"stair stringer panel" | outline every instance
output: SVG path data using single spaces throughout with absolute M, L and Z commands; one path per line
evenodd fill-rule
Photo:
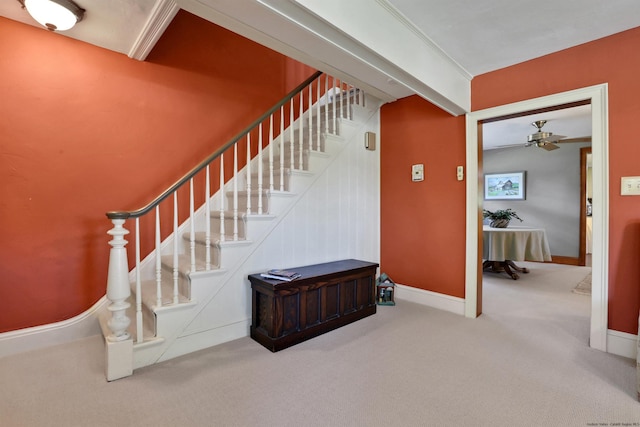
M 179 238 L 189 232 L 192 222 L 197 233 L 205 230 L 205 222 L 209 220 L 211 214 L 206 212 L 206 205 L 203 204 L 195 210 L 194 215 L 180 224 L 176 233 L 172 233 L 161 242 L 160 251 L 162 256 L 173 255 L 174 239 Z M 144 280 L 155 280 L 156 254 L 153 250 L 142 259 L 139 266 L 130 270 L 129 275 L 132 290 L 132 294 L 135 293 L 135 282 L 137 273 Z M 215 192 L 210 198 L 210 205 L 211 212 L 216 212 L 223 204 L 227 210 L 231 207 L 231 201 L 224 198 L 224 193 L 233 190 L 233 177 L 224 183 L 224 190 Z M 305 128 L 302 134 L 306 141 L 308 134 L 307 127 L 310 111 L 306 110 L 301 117 L 296 118 L 292 124 L 296 138 L 300 135 L 299 127 Z M 287 140 L 291 134 L 288 127 L 283 134 L 275 137 L 273 141 L 274 146 L 279 146 L 282 139 Z M 252 172 L 258 171 L 259 159 L 257 155 L 250 160 Z M 187 244 L 181 241 L 178 246 L 180 256 L 188 252 Z M 269 156 L 269 146 L 262 149 L 262 155 L 266 162 Z M 133 233 L 135 229 L 135 221 L 130 221 L 125 226 Z M 238 171 L 238 177 L 246 176 L 247 172 L 247 165 Z M 308 171 L 294 170 L 286 174 L 297 175 L 308 173 Z M 263 172 L 267 173 L 268 164 L 263 165 Z M 242 179 L 238 178 L 238 184 L 242 186 L 242 181 L 246 181 L 246 178 Z M 264 190 L 268 190 L 268 185 L 265 177 Z M 315 114 L 316 105 L 314 104 L 311 114 Z M 211 229 L 213 235 L 218 230 Z M 253 186 L 253 190 L 257 190 L 257 186 Z M 256 141 L 251 145 L 255 148 Z M 290 188 L 289 192 L 295 191 Z
M 248 336 L 251 319 L 251 291 L 247 276 L 274 267 L 285 268 L 346 258 L 359 258 L 379 263 L 379 151 L 366 151 L 363 145 L 364 133 L 368 131 L 379 133 L 379 104 L 370 103 L 375 108 L 354 106 L 354 121 L 342 120 L 340 124 L 344 141 L 330 135 L 326 137 L 326 153 L 311 153 L 309 172 L 293 172 L 291 193 L 285 198 L 278 197 L 278 192 L 274 192 L 273 217 L 263 218 L 248 216 L 247 221 L 247 234 L 252 244 L 242 250 L 231 245 L 222 248 L 225 269 L 228 261 L 234 265 L 218 278 L 215 289 L 207 303 L 198 307 L 198 313 L 181 333 L 164 346 L 158 361 L 163 361 L 232 340 Z M 212 282 L 196 273 L 191 275 L 192 289 L 202 286 L 211 291 Z M 350 185 L 344 185 L 346 179 Z
M 210 212 L 202 205 L 178 227 L 177 233 L 172 233 L 161 242 L 163 303 L 162 307 L 158 308 L 155 303 L 156 260 L 156 251 L 151 251 L 138 266 L 129 272 L 129 279 L 131 287 L 131 306 L 127 313 L 131 321 L 128 331 L 136 341 L 136 320 L 134 306 L 136 290 L 136 277 L 139 273 L 145 291 L 142 303 L 145 333 L 142 342 L 136 342 L 133 348 L 137 350 L 133 368 L 155 363 L 152 348 L 165 341 L 165 337 L 174 335 L 183 317 L 189 319 L 189 314 L 184 309 L 196 306 L 199 300 L 207 300 L 209 295 L 217 293 L 217 286 L 224 282 L 216 279 L 210 286 L 196 288 L 196 292 L 192 293 L 190 276 L 191 268 L 188 262 L 189 242 L 189 234 L 192 224 L 196 234 L 205 232 L 205 223 L 217 215 L 223 207 L 229 216 L 234 202 L 225 195 L 234 190 L 234 180 L 240 193 L 247 193 L 240 189 L 247 187 L 240 181 L 245 181 L 249 171 L 256 171 L 261 158 L 256 155 L 250 161 L 250 167 L 246 166 L 224 184 L 223 189 L 214 193 L 210 198 Z M 270 149 L 274 146 L 275 160 L 279 157 L 278 153 L 282 139 L 292 135 L 288 127 L 284 133 L 274 138 L 273 143 L 263 148 L 262 153 L 264 180 L 264 209 L 262 214 L 246 214 L 246 209 L 239 209 L 238 214 L 244 222 L 248 216 L 260 221 L 270 219 L 268 199 L 282 197 L 289 198 L 299 185 L 295 188 L 287 184 L 287 191 L 269 190 L 268 180 Z M 220 246 L 243 246 L 252 243 L 245 239 L 246 233 L 237 241 L 231 241 L 233 237 L 226 231 L 227 241 L 220 244 L 217 236 L 219 227 L 211 227 L 213 245 L 211 251 L 213 264 L 211 270 L 204 270 L 204 246 L 196 245 L 196 271 L 199 279 L 219 277 L 228 272 L 221 267 Z M 176 238 L 180 239 L 177 253 L 179 257 L 179 282 L 180 304 L 171 304 L 173 288 L 173 262 L 174 242 Z M 292 127 L 296 138 L 301 135 L 307 147 L 309 109 L 293 122 Z M 287 182 L 290 176 L 313 176 L 308 170 L 292 170 L 287 168 L 285 173 Z M 322 158 L 326 153 L 314 153 L 313 156 Z M 99 318 L 107 322 L 110 317 L 106 315 Z M 242 205 L 247 205 L 241 198 L 237 201 Z M 127 225 L 135 230 L 135 222 Z M 253 210 L 257 210 L 257 202 L 254 201 Z M 274 170 L 274 177 L 279 174 L 279 170 Z M 304 165 L 308 165 L 308 154 Z M 226 217 L 227 223 L 232 216 Z M 108 330 L 105 322 L 103 329 Z M 300 134 L 301 126 L 305 130 Z M 257 184 L 252 190 L 258 190 Z M 296 148 L 295 155 L 300 155 Z

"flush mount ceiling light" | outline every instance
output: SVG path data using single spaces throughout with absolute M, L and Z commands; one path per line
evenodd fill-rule
M 81 8 L 71 0 L 19 0 L 35 20 L 51 31 L 64 31 L 70 29 L 78 22 L 82 20 L 85 10 Z

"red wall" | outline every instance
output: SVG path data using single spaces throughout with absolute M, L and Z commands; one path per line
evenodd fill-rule
M 638 312 L 640 305 L 640 197 L 620 196 L 620 177 L 640 175 L 640 146 L 637 133 L 640 114 L 640 78 L 640 54 L 637 49 L 640 42 L 640 27 L 622 33 L 500 70 L 476 77 L 472 82 L 472 108 L 476 110 L 607 82 L 609 93 L 609 310 L 609 329 L 636 334 L 638 326 Z
M 456 180 L 456 166 L 465 164 L 465 117 L 454 117 L 417 96 L 413 96 L 382 106 L 381 114 L 381 271 L 387 273 L 395 282 L 464 298 L 465 234 L 465 182 Z M 411 182 L 411 165 L 424 163 L 424 182 Z
M 109 223 L 103 213 L 109 210 L 137 208 L 236 133 L 310 73 L 307 68 L 222 29 L 181 11 L 145 63 L 0 17 L 0 231 L 3 243 L 0 247 L 0 332 L 58 321 L 79 314 L 105 294 Z M 455 167 L 465 163 L 464 118 L 452 117 L 416 96 L 383 106 L 381 114 L 381 269 L 400 283 L 459 297 L 464 297 L 464 183 L 455 179 Z M 636 29 L 474 78 L 472 85 L 472 105 L 475 110 L 605 82 L 609 82 L 610 192 L 609 328 L 635 334 L 640 300 L 640 198 L 619 196 L 620 176 L 640 176 L 640 149 L 636 135 L 640 105 L 637 101 L 640 29 Z M 425 182 L 411 183 L 411 164 L 425 163 Z
M 105 294 L 110 222 L 105 218 L 105 211 L 139 208 L 251 122 L 314 71 L 305 66 L 185 12 L 180 12 L 145 62 L 0 17 L 0 183 L 0 235 L 3 243 L 0 247 L 0 332 L 60 321 L 82 313 Z
M 464 296 L 464 186 L 455 180 L 455 166 L 464 162 L 464 119 L 449 117 L 424 101 L 411 97 L 384 106 L 381 115 L 382 216 L 381 221 L 381 269 L 401 283 L 454 296 Z M 637 334 L 640 293 L 640 197 L 620 196 L 620 177 L 640 175 L 640 146 L 637 135 L 640 112 L 640 79 L 639 28 L 500 70 L 475 77 L 472 82 L 472 107 L 473 111 L 603 83 L 609 84 L 609 200 L 610 204 L 609 253 L 609 329 Z M 411 163 L 425 163 L 425 182 L 418 184 L 410 182 L 410 167 Z

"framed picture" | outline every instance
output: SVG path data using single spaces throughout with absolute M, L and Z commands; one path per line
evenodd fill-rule
M 498 173 L 485 174 L 484 179 L 484 200 L 525 200 L 526 174 L 525 170 L 520 172 Z

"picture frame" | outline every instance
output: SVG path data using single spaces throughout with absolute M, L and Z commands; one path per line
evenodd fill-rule
M 526 171 L 517 171 L 519 172 L 488 173 L 484 175 L 484 200 L 525 200 L 526 188 Z

